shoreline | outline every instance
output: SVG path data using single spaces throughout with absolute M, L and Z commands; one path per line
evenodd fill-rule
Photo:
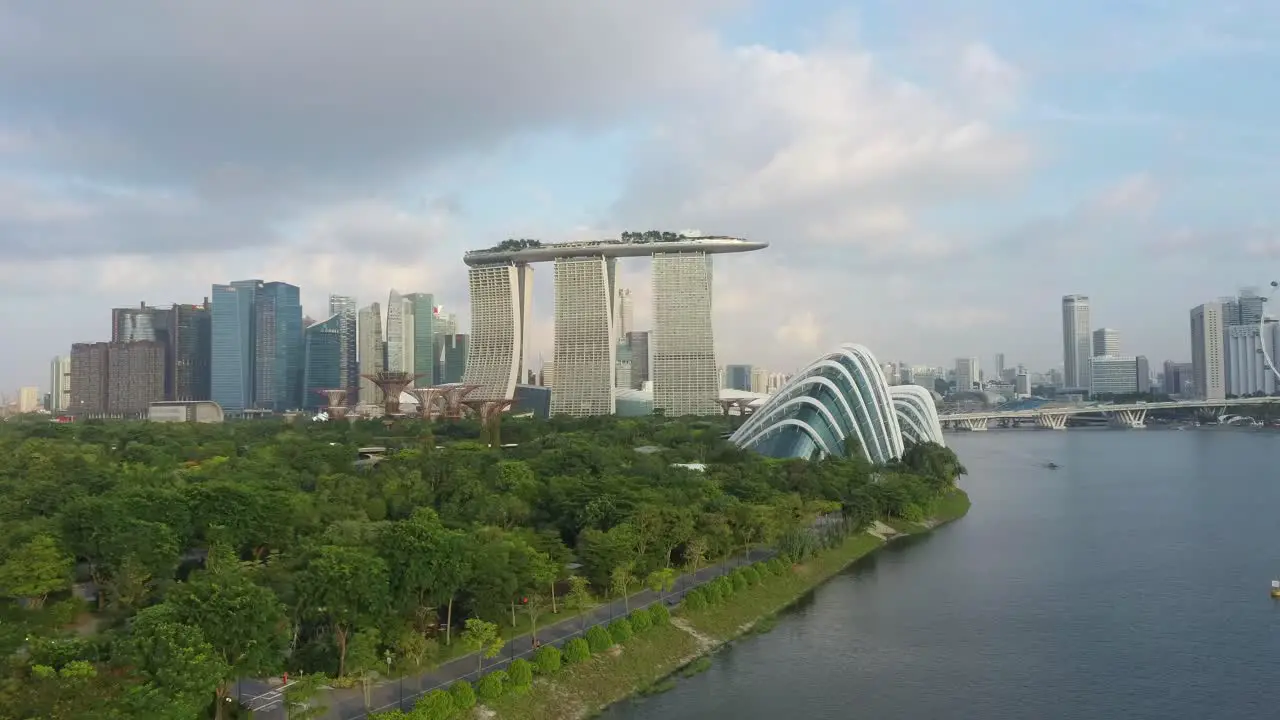
M 841 544 L 791 568 L 789 573 L 746 590 L 737 601 L 694 612 L 681 607 L 673 614 L 671 625 L 637 638 L 603 657 L 593 657 L 589 662 L 567 669 L 554 679 L 539 678 L 528 693 L 505 696 L 478 708 L 477 716 L 499 720 L 587 720 L 620 702 L 662 692 L 673 687 L 678 676 L 689 677 L 709 667 L 712 655 L 739 638 L 757 632 L 767 632 L 778 615 L 859 560 L 903 537 L 926 534 L 966 515 L 971 505 L 966 492 L 958 488 L 939 500 L 932 515 L 919 523 L 897 520 L 875 522 L 867 529 L 849 537 Z

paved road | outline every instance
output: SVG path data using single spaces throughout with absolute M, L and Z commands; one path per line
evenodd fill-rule
M 455 681 L 463 679 L 474 682 L 484 673 L 506 667 L 513 659 L 532 656 L 533 651 L 531 637 L 527 635 L 509 641 L 498 656 L 485 661 L 483 671 L 478 670 L 479 657 L 475 653 L 452 660 L 420 675 L 382 683 L 372 688 L 372 703 L 366 708 L 361 688 L 330 690 L 325 701 L 329 710 L 320 720 L 363 720 L 369 713 L 399 708 L 409 711 L 420 696 L 437 688 L 446 688 Z M 559 646 L 596 625 L 608 623 L 632 610 L 648 606 L 660 601 L 672 607 L 689 591 L 742 565 L 773 557 L 775 550 L 759 549 L 696 572 L 680 576 L 671 592 L 661 594 L 648 590 L 630 595 L 628 599 L 609 602 L 579 616 L 552 623 L 538 630 L 540 644 Z M 237 695 L 251 707 L 263 707 L 253 715 L 256 720 L 287 720 L 271 684 L 256 680 L 244 680 L 237 684 Z

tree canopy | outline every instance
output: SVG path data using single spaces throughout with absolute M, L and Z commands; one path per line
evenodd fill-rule
M 97 422 L 58 424 L 20 418 L 0 425 L 0 651 L 9 661 L 0 685 L 0 717 L 56 717 L 153 718 L 208 717 L 224 709 L 215 699 L 237 678 L 289 673 L 367 678 L 374 672 L 413 672 L 448 646 L 491 648 L 490 630 L 536 624 L 540 613 L 582 608 L 590 595 L 615 598 L 644 587 L 669 587 L 676 568 L 697 567 L 755 545 L 775 543 L 808 527 L 817 515 L 838 510 L 859 525 L 883 515 L 916 516 L 963 471 L 952 452 L 935 445 L 911 445 L 900 462 L 878 468 L 855 456 L 812 461 L 768 459 L 728 444 L 723 418 L 506 419 L 502 449 L 476 442 L 482 431 L 475 421 L 324 422 L 257 420 L 216 425 Z M 386 457 L 371 466 L 356 466 L 358 447 L 389 447 Z M 697 462 L 704 470 L 676 466 Z

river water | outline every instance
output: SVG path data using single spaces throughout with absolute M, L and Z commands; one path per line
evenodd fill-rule
M 605 713 L 612 720 L 816 718 L 1038 720 L 1066 719 L 1257 720 L 1280 717 L 1280 604 L 1268 596 L 1269 581 L 1280 576 L 1280 434 L 1239 430 L 1122 431 L 1072 430 L 1061 432 L 1017 430 L 947 436 L 970 472 L 961 482 L 974 501 L 970 515 L 927 536 L 900 541 L 848 569 L 781 616 L 771 632 L 742 639 L 715 656 L 711 669 L 662 694 L 621 704 Z M 1046 460 L 1061 465 L 1056 471 L 1041 467 Z

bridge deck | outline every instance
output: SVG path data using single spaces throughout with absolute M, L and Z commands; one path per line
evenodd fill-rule
M 1137 403 L 1129 404 L 1054 406 L 1043 406 L 1031 409 L 1006 411 L 986 411 L 963 413 L 939 414 L 939 421 L 961 420 L 1034 418 L 1044 415 L 1074 415 L 1094 413 L 1111 413 L 1123 411 L 1146 411 L 1168 409 L 1222 408 L 1243 406 L 1280 404 L 1280 397 L 1254 397 L 1223 400 L 1203 400 Z

